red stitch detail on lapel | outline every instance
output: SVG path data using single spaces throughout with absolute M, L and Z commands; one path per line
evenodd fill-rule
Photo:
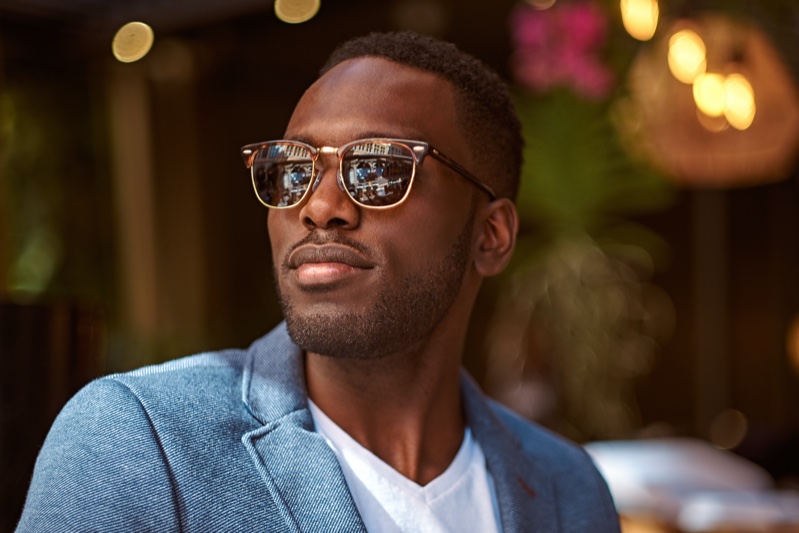
M 520 485 L 530 496 L 534 498 L 538 496 L 537 495 L 536 491 L 527 484 L 525 482 L 521 477 L 518 477 L 517 480 Z

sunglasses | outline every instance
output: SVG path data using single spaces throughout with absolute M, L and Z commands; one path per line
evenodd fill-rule
M 494 190 L 456 162 L 425 142 L 378 138 L 371 138 L 352 141 L 337 148 L 326 146 L 317 148 L 298 141 L 279 140 L 246 145 L 241 151 L 246 167 L 250 169 L 255 192 L 261 203 L 270 208 L 291 208 L 302 202 L 310 190 L 315 190 L 320 181 L 316 164 L 320 154 L 336 154 L 339 162 L 337 178 L 338 185 L 357 204 L 363 207 L 376 209 L 393 207 L 405 201 L 411 189 L 417 168 L 428 154 L 487 193 L 492 200 L 497 199 Z

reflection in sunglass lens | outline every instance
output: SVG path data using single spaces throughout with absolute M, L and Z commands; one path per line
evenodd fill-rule
M 370 206 L 384 206 L 396 204 L 404 198 L 410 185 L 414 170 L 413 154 L 407 146 L 390 142 L 366 142 L 349 147 L 343 155 L 341 173 L 347 191 L 359 203 Z
M 263 202 L 269 205 L 279 207 L 287 207 L 297 204 L 302 198 L 309 186 L 313 177 L 313 161 L 311 152 L 307 147 L 291 143 L 274 143 L 261 148 L 256 154 L 253 161 L 252 173 L 256 191 Z

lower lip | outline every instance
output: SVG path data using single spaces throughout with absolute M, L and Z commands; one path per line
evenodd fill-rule
M 341 281 L 363 270 L 353 266 L 341 263 L 306 263 L 299 266 L 295 271 L 296 278 L 301 284 L 314 285 L 330 284 Z

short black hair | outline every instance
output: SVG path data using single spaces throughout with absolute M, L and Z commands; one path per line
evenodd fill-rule
M 493 186 L 499 197 L 515 199 L 517 193 L 522 162 L 523 141 L 520 122 L 508 89 L 497 73 L 481 61 L 459 49 L 453 44 L 431 37 L 407 31 L 397 32 L 373 33 L 347 41 L 334 50 L 320 72 L 320 77 L 345 60 L 368 56 L 382 57 L 397 63 L 438 75 L 449 81 L 455 87 L 455 98 L 458 126 L 463 130 L 480 168 L 474 170 L 475 174 Z

